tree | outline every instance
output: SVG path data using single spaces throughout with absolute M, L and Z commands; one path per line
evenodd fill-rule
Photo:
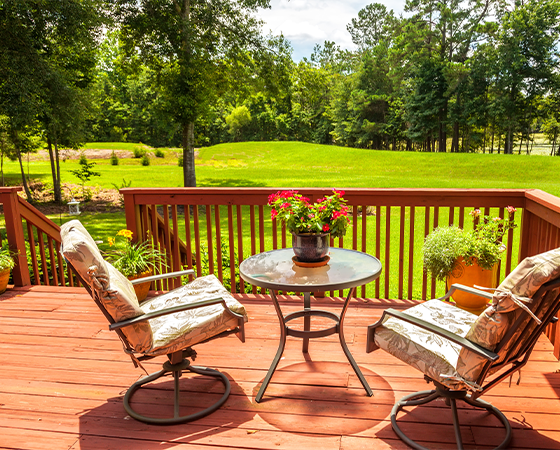
M 372 3 L 359 11 L 357 19 L 352 19 L 350 24 L 347 25 L 347 30 L 351 35 L 353 43 L 357 45 L 361 51 L 369 48 L 374 47 L 383 41 L 389 41 L 393 33 L 393 28 L 397 22 L 392 9 L 388 11 L 384 4 Z
M 82 195 L 86 198 L 85 187 L 85 183 L 90 181 L 92 177 L 101 175 L 100 173 L 92 170 L 96 163 L 94 162 L 89 162 L 84 154 L 82 154 L 79 160 L 79 169 L 69 171 L 74 175 L 81 181 L 82 191 Z
M 495 108 L 503 112 L 498 123 L 506 134 L 504 153 L 513 154 L 514 134 L 523 130 L 523 116 L 529 108 L 537 109 L 532 105 L 534 101 L 548 92 L 554 85 L 559 59 L 557 51 L 560 34 L 560 27 L 558 19 L 560 14 L 560 3 L 556 0 L 542 0 L 524 3 L 516 3 L 515 8 L 510 11 L 506 11 L 501 19 L 501 25 L 495 42 L 496 50 L 493 63 L 495 82 Z
M 149 65 L 159 73 L 158 83 L 162 90 L 168 112 L 181 127 L 183 154 L 184 186 L 196 186 L 194 158 L 194 123 L 205 110 L 212 93 L 212 84 L 218 80 L 222 62 L 226 57 L 232 60 L 245 57 L 244 50 L 260 45 L 259 22 L 250 14 L 260 7 L 269 7 L 270 0 L 207 0 L 116 0 L 116 12 L 126 34 L 129 53 L 134 53 L 138 49 Z
M 0 112 L 9 118 L 12 141 L 18 153 L 23 152 L 26 132 L 35 127 L 37 119 L 41 123 L 47 140 L 51 161 L 55 199 L 61 202 L 60 181 L 60 169 L 58 159 L 58 144 L 73 145 L 82 140 L 83 105 L 79 92 L 91 83 L 95 60 L 95 52 L 101 28 L 104 0 L 5 0 L 0 5 Z M 26 179 L 22 173 L 24 187 L 29 197 Z

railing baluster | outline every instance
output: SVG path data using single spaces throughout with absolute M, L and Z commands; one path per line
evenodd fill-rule
M 256 231 L 255 226 L 256 228 L 255 219 L 255 205 L 250 205 L 250 239 L 251 251 L 251 255 L 255 255 L 256 253 Z M 252 288 L 252 293 L 255 294 L 257 293 L 257 287 L 253 285 Z
M 405 231 L 405 207 L 401 205 L 400 210 L 400 217 L 399 236 L 400 234 L 399 243 L 399 264 L 398 287 L 398 298 L 401 299 L 403 298 L 404 271 L 404 253 Z
M 361 252 L 367 252 L 367 206 L 362 204 L 361 225 Z M 361 289 L 361 297 L 364 298 L 366 297 L 366 286 L 362 284 Z
M 229 260 L 230 268 L 231 290 L 232 293 L 236 293 L 237 291 L 235 279 L 235 264 L 234 239 L 233 216 L 233 209 L 231 205 L 228 205 L 228 221 L 229 243 Z
M 424 240 L 431 231 L 430 222 L 430 207 L 426 205 L 425 209 L 424 220 Z M 428 276 L 425 270 L 423 270 L 422 275 L 422 300 L 427 300 L 427 294 Z
M 439 207 L 435 206 L 433 210 L 433 221 L 434 219 L 433 229 L 437 228 L 439 225 Z M 433 276 L 431 279 L 431 299 L 436 298 L 436 280 Z
M 214 214 L 215 221 L 216 247 L 216 258 L 218 273 L 218 278 L 223 284 L 223 270 L 222 257 L 223 259 L 221 244 L 221 231 L 220 214 L 220 210 L 219 205 L 215 205 L 214 208 L 215 213 Z
M 43 271 L 43 278 L 44 284 L 48 286 L 50 285 L 49 281 L 48 270 L 46 262 L 46 258 L 45 247 L 43 237 L 43 233 L 38 227 L 37 230 L 39 246 L 41 262 L 41 266 Z
M 49 252 L 49 256 L 51 264 L 51 272 L 53 276 L 53 284 L 56 286 L 60 285 L 59 284 L 58 275 L 57 271 L 58 271 L 53 244 L 53 239 L 49 236 L 47 234 L 47 240 Z
M 214 261 L 212 231 L 212 217 L 210 204 L 205 206 L 206 216 L 206 230 L 207 234 L 206 241 L 207 243 L 208 255 L 209 273 L 214 274 L 215 271 L 214 266 Z
M 375 257 L 380 261 L 381 245 L 381 207 L 376 205 L 376 234 L 375 253 Z M 380 298 L 380 276 L 375 281 L 375 298 Z M 382 270 L 387 270 L 384 266 Z
M 35 243 L 34 232 L 32 225 L 29 221 L 26 220 L 28 240 L 30 248 L 30 252 L 32 261 L 32 266 L 34 277 L 34 282 L 36 285 L 40 285 L 40 277 Z
M 410 209 L 409 232 L 409 254 L 408 277 L 408 295 L 407 297 L 410 301 L 413 297 L 414 263 L 414 250 L 415 222 L 415 207 L 411 205 Z
M 187 251 L 187 269 L 193 269 L 192 252 L 192 247 L 191 226 L 190 205 L 188 204 L 183 205 L 184 210 L 185 228 L 185 235 Z M 193 280 L 194 277 L 191 275 L 189 275 L 189 282 Z
M 199 212 L 199 205 L 193 205 L 193 222 L 195 245 L 196 272 L 196 276 L 199 277 L 203 276 L 202 269 L 202 259 L 201 244 L 200 235 Z
M 390 271 L 390 249 L 391 247 L 390 242 L 391 220 L 391 206 L 386 206 L 386 213 L 385 236 L 385 261 L 384 259 L 385 271 L 384 283 L 385 285 L 384 298 L 387 299 L 389 298 L 389 293 Z
M 171 208 L 173 231 L 172 253 L 173 257 L 173 271 L 177 271 L 181 270 L 180 250 L 180 246 L 181 242 L 178 238 L 179 234 L 178 225 L 178 216 L 177 205 L 172 205 Z M 177 288 L 181 286 L 181 278 L 178 279 L 170 280 L 170 284 L 173 283 L 173 288 Z
M 238 252 L 238 260 L 237 264 L 241 264 L 243 260 L 243 237 L 242 216 L 242 212 L 241 205 L 237 205 L 237 210 L 236 214 L 237 218 L 237 236 L 238 240 L 237 244 Z M 240 288 L 240 292 L 243 293 L 244 291 L 244 281 L 240 276 L 239 278 Z

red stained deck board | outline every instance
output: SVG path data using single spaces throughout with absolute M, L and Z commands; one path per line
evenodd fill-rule
M 279 335 L 278 321 L 269 297 L 261 295 L 237 295 L 247 308 L 250 319 L 246 329 L 247 339 L 244 345 L 233 336 L 198 346 L 197 364 L 221 369 L 232 380 L 232 394 L 222 409 L 193 423 L 170 427 L 149 426 L 126 417 L 121 401 L 125 389 L 143 374 L 122 351 L 121 345 L 83 288 L 37 287 L 10 289 L 0 297 L 0 348 L 0 447 L 39 449 L 153 449 L 316 449 L 364 449 L 407 448 L 391 430 L 389 414 L 395 399 L 412 391 L 428 388 L 420 373 L 382 351 L 365 354 L 366 327 L 377 320 L 385 307 L 403 309 L 416 302 L 380 300 L 352 300 L 345 322 L 345 334 L 349 347 L 373 389 L 375 396 L 368 398 L 341 349 L 336 335 L 311 341 L 309 355 L 301 354 L 301 340 L 288 337 L 285 353 L 261 404 L 255 404 L 254 398 L 277 348 Z M 560 449 L 560 363 L 553 357 L 551 344 L 543 337 L 539 342 L 528 365 L 522 371 L 521 385 L 502 383 L 484 398 L 503 410 L 515 430 L 511 448 Z M 437 405 L 411 411 L 401 416 L 403 425 L 424 445 L 435 448 L 455 448 L 449 413 L 444 405 Z M 488 416 L 469 407 L 460 407 L 466 448 L 490 448 L 498 443 L 501 431 Z M 220 393 L 220 386 L 194 378 L 187 389 L 194 408 Z M 137 394 L 137 404 L 159 412 L 164 411 L 165 395 L 158 388 Z M 342 307 L 342 298 L 313 299 L 315 306 L 336 312 Z M 301 309 L 301 299 L 295 296 L 281 296 L 284 311 Z M 162 358 L 144 363 L 148 371 L 159 370 Z

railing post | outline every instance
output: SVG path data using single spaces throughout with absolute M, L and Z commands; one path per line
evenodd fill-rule
M 141 220 L 139 206 L 135 204 L 135 195 L 125 192 L 121 192 L 124 198 L 125 215 L 127 228 L 128 230 L 132 231 L 135 241 L 142 239 L 142 222 Z
M 13 280 L 15 286 L 23 286 L 30 285 L 31 281 L 27 261 L 27 257 L 24 232 L 19 209 L 19 201 L 17 192 L 23 189 L 20 187 L 14 188 L 2 188 L 0 192 L 2 204 L 3 204 L 7 237 L 10 250 L 16 253 L 15 260 L 15 266 L 12 272 Z

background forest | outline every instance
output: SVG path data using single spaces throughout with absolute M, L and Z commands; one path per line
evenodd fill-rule
M 179 146 L 183 148 L 184 186 L 195 185 L 193 148 L 231 141 L 293 140 L 370 149 L 452 152 L 530 153 L 535 132 L 545 133 L 552 155 L 558 155 L 558 137 L 560 130 L 560 77 L 559 68 L 560 0 L 509 1 L 497 0 L 408 0 L 402 17 L 378 3 L 367 5 L 347 27 L 358 50 L 341 50 L 334 41 L 318 44 L 310 57 L 294 62 L 290 43 L 281 36 L 264 35 L 255 14 L 258 8 L 269 7 L 269 0 L 4 0 L 0 2 L 0 143 L 2 155 L 15 159 L 41 145 L 49 148 L 55 188 L 60 184 L 59 149 L 97 141 L 143 142 L 152 146 Z

